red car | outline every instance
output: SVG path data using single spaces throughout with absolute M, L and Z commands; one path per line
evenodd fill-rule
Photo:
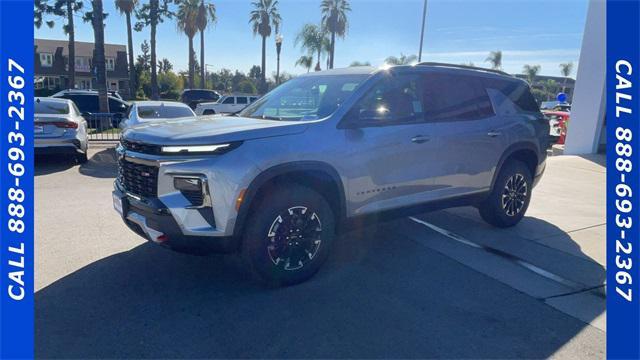
M 565 111 L 543 111 L 543 113 L 548 120 L 550 125 L 550 137 L 558 144 L 564 144 L 565 140 L 567 127 L 570 117 L 570 113 Z

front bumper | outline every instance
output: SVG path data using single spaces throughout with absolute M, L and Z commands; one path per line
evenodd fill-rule
M 116 180 L 112 194 L 114 198 L 114 206 L 121 215 L 124 222 L 130 229 L 145 239 L 176 251 L 198 254 L 203 254 L 216 252 L 223 253 L 235 252 L 238 248 L 238 241 L 233 237 L 185 235 L 167 207 L 162 204 L 158 199 L 141 199 L 126 193 Z M 120 203 L 119 208 L 115 205 L 118 199 Z

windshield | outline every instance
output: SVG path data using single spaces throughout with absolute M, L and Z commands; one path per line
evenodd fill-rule
M 332 114 L 357 88 L 370 75 L 363 74 L 359 75 L 340 75 L 306 76 L 296 78 L 286 82 L 252 104 L 238 114 L 239 116 L 274 120 L 301 121 L 322 119 Z
M 143 119 L 166 118 L 175 118 L 195 116 L 193 112 L 190 108 L 179 106 L 156 105 L 152 106 L 138 106 L 138 116 Z
M 58 114 L 60 115 L 69 114 L 69 105 L 65 102 L 41 101 L 35 101 L 35 114 Z

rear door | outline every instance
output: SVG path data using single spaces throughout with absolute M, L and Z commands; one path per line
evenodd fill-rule
M 497 164 L 502 153 L 501 148 L 502 139 L 500 132 L 492 127 L 495 123 L 495 116 L 490 99 L 480 80 L 477 76 L 462 74 L 458 72 L 440 71 L 427 73 L 425 77 L 425 105 L 427 119 L 435 123 L 435 133 L 440 142 L 439 156 L 433 164 L 435 174 L 434 179 L 440 197 L 447 197 L 483 191 L 489 189 L 492 179 L 493 171 Z
M 236 97 L 236 103 L 234 108 L 234 112 L 239 111 L 245 108 L 248 104 L 248 98 L 245 96 L 240 96 Z

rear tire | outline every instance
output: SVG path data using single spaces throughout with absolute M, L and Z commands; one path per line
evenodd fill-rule
M 87 152 L 86 152 L 76 155 L 76 160 L 79 164 L 83 164 L 87 162 L 88 161 L 88 157 Z
M 242 250 L 243 257 L 255 275 L 261 280 L 271 286 L 285 286 L 300 283 L 312 277 L 326 260 L 335 236 L 335 216 L 328 203 L 320 194 L 309 188 L 294 184 L 278 185 L 252 208 L 243 237 Z
M 523 218 L 530 203 L 532 187 L 532 177 L 531 172 L 527 166 L 521 161 L 513 160 L 504 165 L 497 177 L 493 188 L 488 198 L 483 201 L 478 208 L 482 219 L 491 225 L 502 228 L 510 227 L 515 225 Z

